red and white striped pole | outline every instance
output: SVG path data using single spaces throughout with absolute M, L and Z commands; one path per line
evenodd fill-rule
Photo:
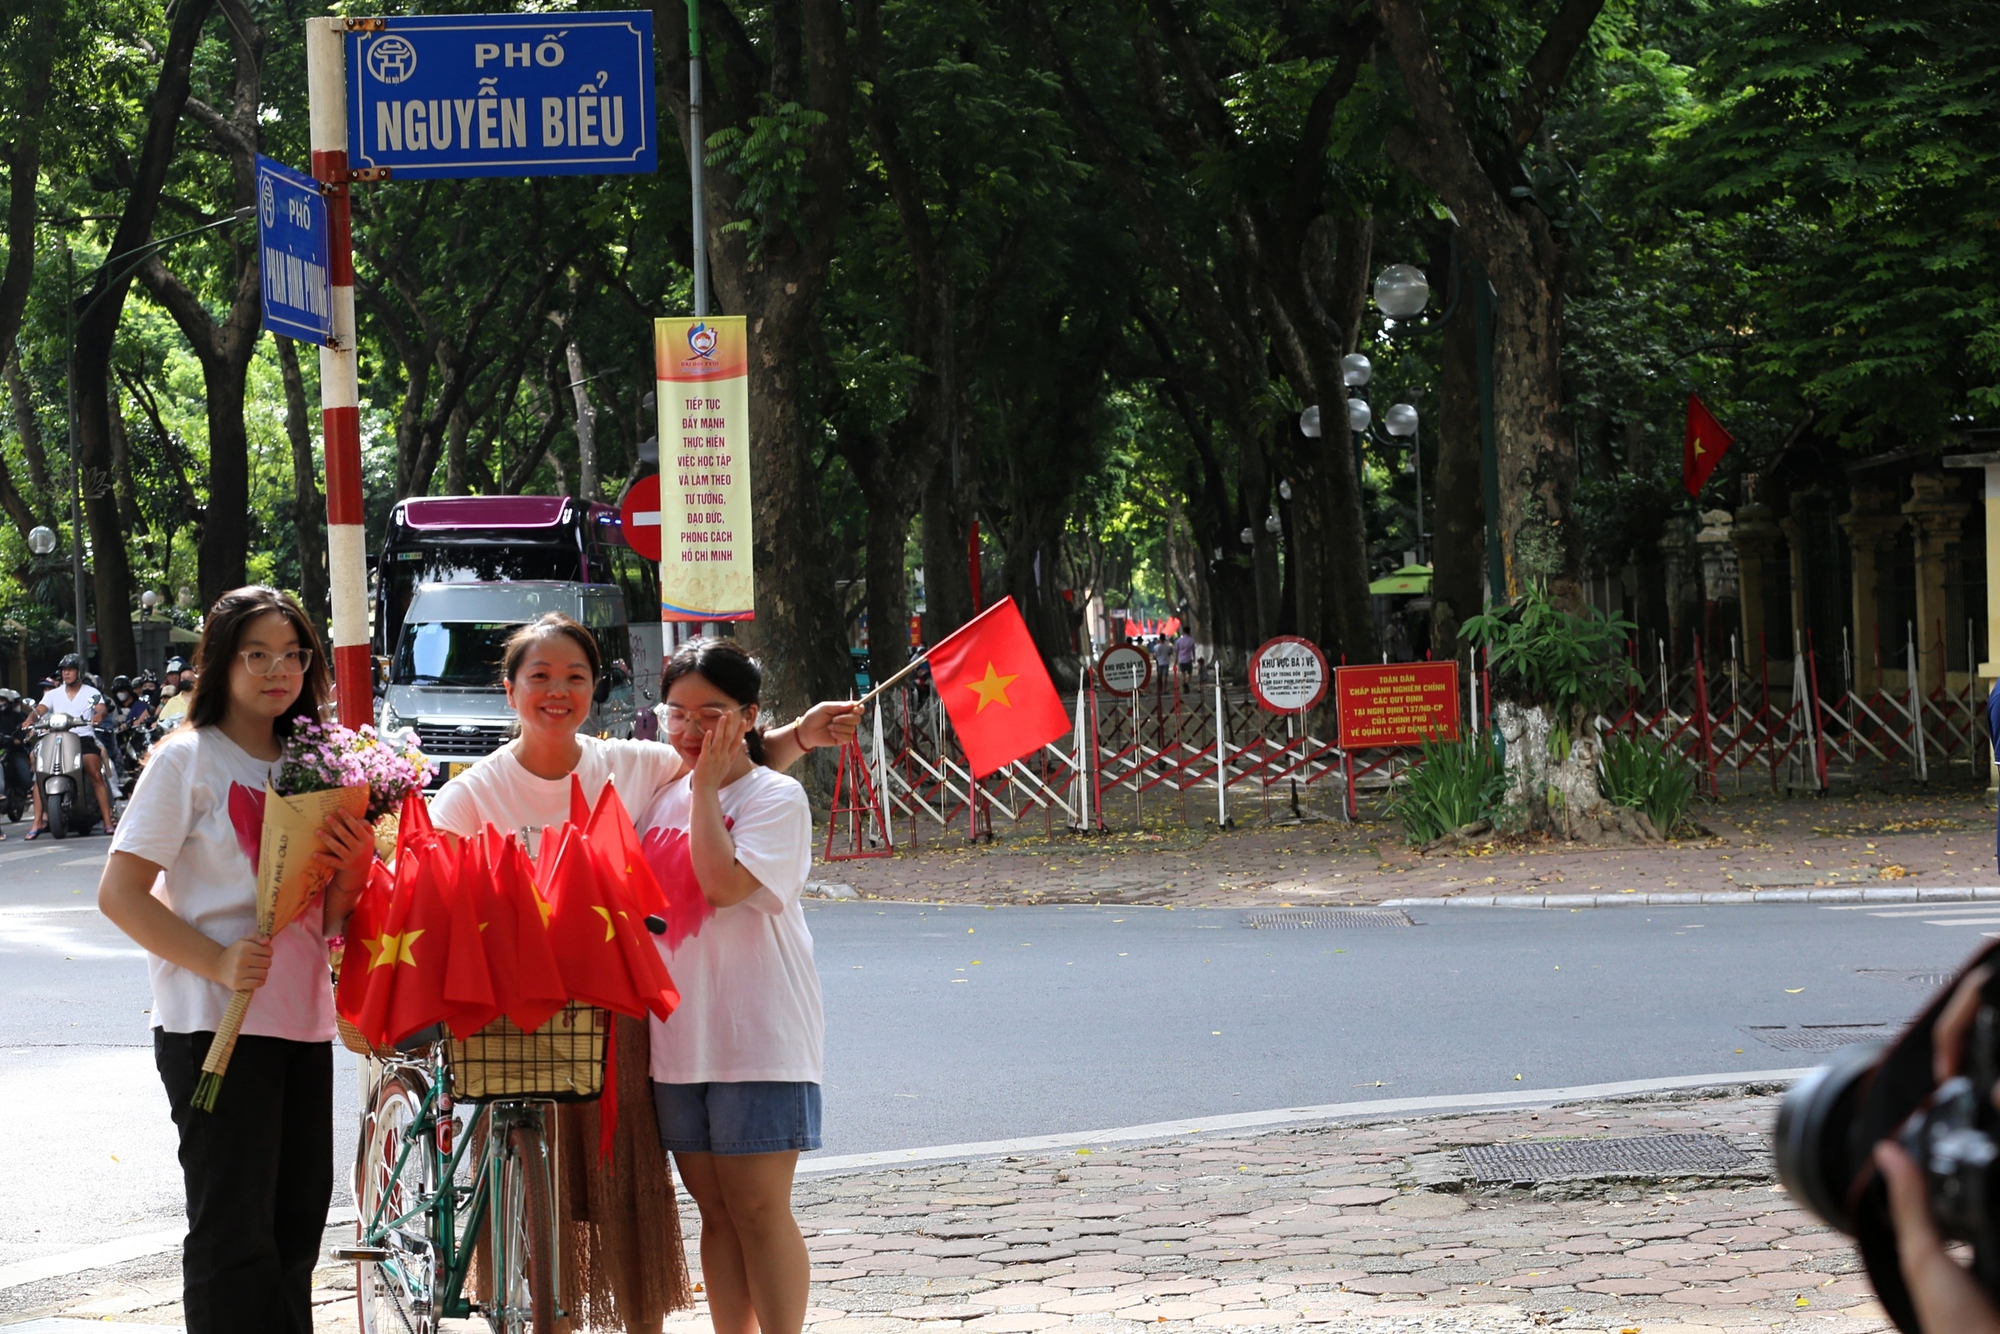
M 309 92 L 311 175 L 323 185 L 329 217 L 329 270 L 332 311 L 332 345 L 319 350 L 328 522 L 328 570 L 332 619 L 332 658 L 340 724 L 353 728 L 372 721 L 373 695 L 368 633 L 365 539 L 359 434 L 355 312 L 346 123 L 344 52 L 345 19 L 317 16 L 306 20 L 306 49 Z

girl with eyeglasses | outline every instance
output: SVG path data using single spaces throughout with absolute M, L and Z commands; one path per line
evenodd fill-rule
M 806 1247 L 789 1203 L 799 1152 L 820 1148 L 823 1015 L 812 938 L 799 901 L 811 866 L 811 817 L 804 788 L 769 766 L 770 738 L 758 730 L 762 668 L 732 640 L 702 639 L 681 646 L 664 672 L 666 738 L 682 758 L 682 773 L 639 818 L 640 829 L 685 830 L 693 873 L 715 915 L 673 951 L 660 944 L 683 1000 L 668 1021 L 651 1020 L 651 1067 L 662 1145 L 671 1151 L 701 1214 L 701 1269 L 716 1334 L 799 1334 L 806 1312 L 810 1268 Z
M 183 1259 L 185 1323 L 192 1334 L 231 1334 L 250 1330 L 311 1334 L 310 1289 L 332 1191 L 334 1010 L 325 936 L 338 932 L 366 880 L 374 849 L 371 826 L 351 814 L 335 814 L 321 830 L 318 859 L 334 874 L 320 900 L 271 940 L 257 934 L 256 880 L 263 793 L 277 777 L 282 744 L 298 717 L 319 718 L 330 695 L 314 631 L 295 599 L 267 587 L 247 587 L 225 594 L 209 612 L 197 654 L 202 670 L 185 723 L 155 745 L 115 836 L 97 895 L 101 911 L 150 955 L 154 1055 L 178 1132 L 188 1223 Z M 215 1108 L 202 1112 L 191 1107 L 201 1068 L 231 995 L 243 989 L 254 993 Z
M 516 738 L 448 782 L 431 802 L 432 820 L 439 829 L 471 838 L 488 823 L 535 841 L 543 830 L 569 819 L 572 775 L 593 807 L 611 783 L 629 812 L 645 811 L 691 762 L 684 751 L 654 742 L 598 738 L 580 730 L 591 713 L 602 664 L 596 640 L 586 628 L 567 616 L 551 612 L 510 635 L 502 655 L 502 682 L 519 724 Z M 595 1114 L 582 1108 L 561 1110 L 557 1133 L 562 1159 L 580 1165 L 571 1179 L 583 1189 L 564 1189 L 561 1205 L 581 1254 L 573 1278 L 566 1269 L 564 1303 L 589 1327 L 656 1329 L 664 1312 L 691 1302 L 670 1173 L 654 1127 L 654 1105 L 646 1080 L 648 1037 L 646 1027 L 621 1016 L 614 1028 L 618 1085 L 604 1094 L 618 1101 L 618 1118 L 613 1161 L 608 1169 L 598 1162 Z M 822 703 L 793 725 L 770 732 L 765 744 L 772 763 L 787 767 L 811 748 L 844 743 L 854 735 L 860 709 L 852 703 Z

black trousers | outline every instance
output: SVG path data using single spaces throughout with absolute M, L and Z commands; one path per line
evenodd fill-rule
M 312 1334 L 310 1292 L 332 1190 L 332 1060 L 330 1044 L 247 1036 L 239 1038 L 213 1111 L 199 1111 L 190 1106 L 213 1033 L 173 1034 L 154 1030 L 156 1062 L 179 1130 L 179 1157 L 185 1180 L 189 1231 L 183 1257 L 185 1318 L 188 1334 Z

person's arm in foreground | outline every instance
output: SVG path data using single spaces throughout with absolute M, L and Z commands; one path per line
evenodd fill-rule
M 234 991 L 253 990 L 264 984 L 272 960 L 269 942 L 253 935 L 223 947 L 178 916 L 150 892 L 163 867 L 129 852 L 111 852 L 99 882 L 98 899 L 100 910 L 131 939 L 150 954 Z
M 788 771 L 808 750 L 845 745 L 857 736 L 862 707 L 858 701 L 829 701 L 817 704 L 793 724 L 766 731 L 763 742 L 767 765 L 780 772 Z

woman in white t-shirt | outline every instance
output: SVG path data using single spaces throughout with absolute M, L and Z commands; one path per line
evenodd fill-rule
M 798 1334 L 806 1311 L 810 1265 L 789 1201 L 798 1154 L 820 1147 L 823 1022 L 820 986 L 800 898 L 811 864 L 811 817 L 804 788 L 766 765 L 769 740 L 756 730 L 762 670 L 733 640 L 705 639 L 687 643 L 670 660 L 664 676 L 667 736 L 687 768 L 639 818 L 640 828 L 685 830 L 694 876 L 715 913 L 696 934 L 665 955 L 683 1000 L 668 1021 L 651 1020 L 651 1067 L 662 1145 L 672 1151 L 700 1213 L 702 1267 L 712 1320 L 719 1334 Z
M 269 941 L 256 930 L 256 868 L 263 793 L 277 775 L 281 747 L 296 718 L 318 716 L 329 692 L 315 633 L 294 599 L 267 587 L 246 587 L 224 595 L 209 613 L 197 654 L 203 669 L 186 725 L 157 743 L 116 833 L 97 895 L 101 911 L 150 954 L 154 1050 L 178 1131 L 189 1218 L 183 1265 L 185 1321 L 192 1334 L 236 1334 L 250 1330 L 311 1334 L 311 1286 L 332 1189 L 334 1008 L 324 935 L 339 928 L 366 880 L 374 849 L 371 827 L 353 815 L 337 814 L 322 828 L 319 858 L 336 873 L 322 900 Z M 203 1062 L 233 991 L 255 992 L 213 1111 L 191 1107 Z
M 654 742 L 600 739 L 579 731 L 590 713 L 602 660 L 592 633 L 570 618 L 553 612 L 517 630 L 506 642 L 502 663 L 503 686 L 519 721 L 518 737 L 447 783 L 430 803 L 436 827 L 469 838 L 489 823 L 535 843 L 542 830 L 569 819 L 573 774 L 593 807 L 611 783 L 629 812 L 646 810 L 682 770 L 684 758 L 675 748 Z M 663 1153 L 650 1162 L 637 1149 L 651 1137 L 652 1107 L 646 1084 L 647 1033 L 636 1021 L 618 1019 L 615 1031 L 620 1088 L 606 1091 L 619 1102 L 615 1171 L 626 1174 L 623 1185 L 593 1186 L 584 1267 L 617 1266 L 636 1259 L 636 1272 L 612 1275 L 608 1284 L 586 1284 L 640 1309 L 580 1312 L 590 1323 L 652 1328 L 685 1289 L 685 1268 L 673 1235 L 672 1189 Z M 768 749 L 775 762 L 788 765 L 816 746 L 841 744 L 853 737 L 860 710 L 853 702 L 816 705 L 797 724 L 772 732 Z M 563 1146 L 593 1172 L 600 1172 L 595 1126 L 584 1126 L 586 1114 L 564 1114 L 558 1128 Z M 654 1220 L 643 1200 L 663 1200 L 662 1217 Z

